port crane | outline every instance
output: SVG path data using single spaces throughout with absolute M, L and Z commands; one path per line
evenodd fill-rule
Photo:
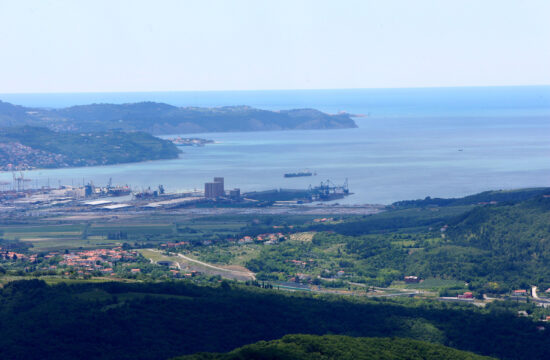
M 313 187 L 310 184 L 309 190 L 312 195 L 314 199 L 323 200 L 328 200 L 345 196 L 349 194 L 348 180 L 347 177 L 343 185 L 335 185 L 331 180 L 322 181 L 319 186 Z
M 23 172 L 19 172 L 19 176 L 18 177 L 14 171 L 13 174 L 13 182 L 15 189 L 17 192 L 24 191 L 25 189 L 25 182 L 30 182 L 33 180 L 29 179 L 26 179 Z
M 0 180 L 0 185 L 2 188 L 2 192 L 4 192 L 6 187 L 7 186 L 11 184 L 11 182 L 1 181 Z

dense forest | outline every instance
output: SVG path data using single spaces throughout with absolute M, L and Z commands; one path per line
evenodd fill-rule
M 242 347 L 225 354 L 202 353 L 175 358 L 174 360 L 228 360 L 267 359 L 290 360 L 409 360 L 413 359 L 434 360 L 480 360 L 489 358 L 439 345 L 407 339 L 391 338 L 355 338 L 343 336 L 327 335 L 323 336 L 303 335 L 288 335 L 280 339 L 267 342 L 263 341 Z
M 224 352 L 262 340 L 273 340 L 288 334 L 337 334 L 358 337 L 401 337 L 431 342 L 502 359 L 545 359 L 550 351 L 550 333 L 537 330 L 538 324 L 526 318 L 519 318 L 511 312 L 477 309 L 470 307 L 427 301 L 414 301 L 402 302 L 294 294 L 222 282 L 218 287 L 198 286 L 186 281 L 159 283 L 92 283 L 48 285 L 39 280 L 9 282 L 0 291 L 0 354 L 2 358 L 23 359 L 159 359 L 200 352 Z
M 210 108 L 186 107 L 178 107 L 162 103 L 146 102 L 127 104 L 96 104 L 75 106 L 61 109 L 36 109 L 17 106 L 0 101 L 0 127 L 28 125 L 39 126 L 44 126 L 57 131 L 104 131 L 114 129 L 120 129 L 126 131 L 140 131 L 156 134 L 172 134 L 210 132 L 286 130 L 297 129 L 321 129 L 352 128 L 357 126 L 349 114 L 341 114 L 331 115 L 312 109 L 301 109 L 274 111 L 261 110 L 245 106 Z
M 525 188 L 527 189 L 509 190 L 487 191 L 459 198 L 436 198 L 426 197 L 425 199 L 413 200 L 405 200 L 396 202 L 391 205 L 391 208 L 412 208 L 436 206 L 454 206 L 505 202 L 512 203 L 525 200 L 540 195 L 550 192 L 548 188 Z

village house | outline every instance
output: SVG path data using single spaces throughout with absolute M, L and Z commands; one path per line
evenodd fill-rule
M 466 292 L 462 294 L 460 294 L 457 296 L 458 298 L 467 299 L 473 299 L 473 293 L 471 292 Z
M 404 279 L 405 283 L 418 283 L 420 282 L 420 278 L 416 276 L 405 276 Z
M 514 290 L 513 293 L 514 295 L 521 296 L 527 296 L 527 290 L 523 289 L 518 289 L 520 290 Z

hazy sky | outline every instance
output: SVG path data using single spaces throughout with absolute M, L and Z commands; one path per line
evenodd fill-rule
M 303 1 L 299 0 L 185 1 L 94 0 L 90 1 L 0 0 L 0 93 L 32 92 L 143 91 L 352 88 L 550 84 L 550 0 L 432 0 L 365 0 Z

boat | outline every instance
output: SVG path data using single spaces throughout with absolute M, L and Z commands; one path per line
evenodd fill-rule
M 140 192 L 135 192 L 131 195 L 133 195 L 135 199 L 142 199 L 155 198 L 159 196 L 161 196 L 165 194 L 165 190 L 163 186 L 164 185 L 159 185 L 157 190 L 152 190 L 149 186 L 147 189 L 143 190 Z
M 306 177 L 316 175 L 310 171 L 300 171 L 302 172 L 290 173 L 285 173 L 284 176 L 285 178 L 300 177 Z
M 118 186 L 116 187 L 112 187 L 108 188 L 107 193 L 108 196 L 123 196 L 131 194 L 132 190 L 127 186 L 121 187 L 123 186 Z

